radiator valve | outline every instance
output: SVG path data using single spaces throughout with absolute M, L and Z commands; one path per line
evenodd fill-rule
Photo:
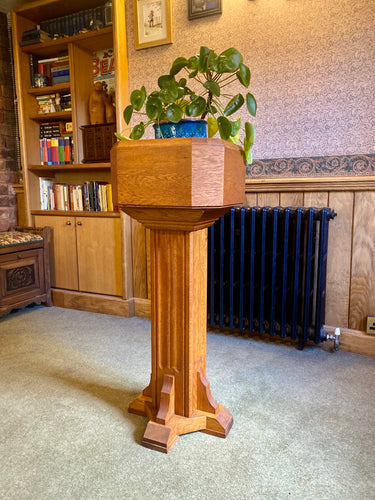
M 336 351 L 340 350 L 339 349 L 339 342 L 340 332 L 340 328 L 336 328 L 334 334 L 327 334 L 326 340 L 331 340 L 334 342 L 333 346 L 333 350 Z

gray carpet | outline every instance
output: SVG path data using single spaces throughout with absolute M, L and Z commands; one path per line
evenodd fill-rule
M 375 499 L 375 358 L 345 352 L 331 353 L 317 347 L 309 347 L 301 352 L 288 345 L 213 333 L 208 334 L 207 376 L 214 398 L 228 407 L 234 418 L 234 426 L 225 440 L 198 432 L 180 437 L 167 456 L 140 446 L 147 419 L 127 413 L 128 403 L 148 384 L 150 371 L 150 321 L 140 318 L 126 318 L 40 306 L 11 313 L 0 320 L 0 499 L 286 499 Z

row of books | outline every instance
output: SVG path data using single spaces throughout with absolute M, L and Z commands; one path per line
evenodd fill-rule
M 50 122 L 44 122 L 39 125 L 40 132 L 39 137 L 41 139 L 49 139 L 57 137 L 62 137 L 67 135 L 72 136 L 72 122 L 56 121 Z
M 70 164 L 74 163 L 73 146 L 73 142 L 72 135 L 66 135 L 64 136 L 40 139 L 40 159 L 41 165 L 61 165 Z
M 86 181 L 85 183 L 76 185 L 72 184 L 59 183 L 54 179 L 39 177 L 40 187 L 41 210 L 48 210 L 73 211 L 104 211 L 106 212 L 114 210 L 112 198 L 112 188 L 111 184 L 103 181 Z
M 92 29 L 98 29 L 108 25 L 112 24 L 112 10 L 111 1 L 106 4 L 93 9 L 89 9 L 64 16 L 44 21 L 40 23 L 40 29 L 48 33 L 52 39 L 62 37 L 76 35 Z
M 30 54 L 29 57 L 30 79 L 32 87 L 41 87 L 54 85 L 60 83 L 65 83 L 70 81 L 69 57 L 65 54 L 55 57 L 40 59 L 36 54 Z

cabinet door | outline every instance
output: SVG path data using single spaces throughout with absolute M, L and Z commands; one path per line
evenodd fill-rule
M 76 228 L 78 260 L 79 287 L 81 291 L 91 292 L 111 295 L 122 296 L 122 268 L 121 235 L 121 224 L 119 218 L 90 217 L 76 217 Z
M 78 290 L 78 274 L 76 244 L 76 237 L 75 218 L 66 216 L 35 216 L 35 226 L 49 226 L 53 228 L 53 235 L 51 249 L 51 286 L 58 288 L 62 288 L 72 290 Z

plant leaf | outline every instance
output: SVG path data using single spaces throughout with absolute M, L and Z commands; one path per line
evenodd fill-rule
M 114 135 L 120 140 L 130 140 L 130 138 L 123 135 L 117 132 L 115 132 Z
M 183 114 L 181 109 L 178 105 L 174 104 L 172 104 L 166 109 L 166 113 L 168 120 L 174 123 L 178 123 L 181 119 Z
M 208 133 L 208 137 L 212 137 L 216 134 L 218 130 L 218 126 L 217 121 L 214 117 L 208 117 L 207 120 L 208 128 L 207 126 Z
M 221 139 L 228 140 L 231 135 L 232 127 L 232 125 L 229 119 L 224 116 L 219 116 L 217 119 L 218 128 Z
M 253 163 L 252 162 L 252 147 L 250 146 L 244 145 L 244 150 L 246 161 L 249 164 Z
M 130 96 L 130 102 L 136 111 L 140 111 L 143 105 L 146 98 L 146 91 L 144 86 L 140 89 L 133 90 Z
M 254 126 L 250 123 L 249 122 L 245 122 L 245 137 L 244 141 L 248 143 L 249 147 L 253 145 L 254 144 L 255 136 L 255 130 Z
M 175 80 L 174 76 L 168 75 L 161 75 L 158 79 L 158 85 L 160 89 L 167 88 L 168 88 L 172 85 Z
M 206 108 L 206 102 L 204 98 L 200 96 L 196 98 L 187 106 L 186 111 L 187 116 L 196 117 L 202 115 Z
M 144 134 L 145 128 L 144 129 L 144 124 L 145 123 L 141 122 L 140 123 L 134 126 L 130 134 L 130 139 L 134 139 L 136 140 L 141 138 Z
M 165 103 L 172 103 L 179 98 L 178 91 L 178 86 L 174 87 L 170 87 L 161 89 L 159 95 L 160 95 L 160 99 Z
M 220 87 L 217 82 L 211 81 L 207 81 L 202 85 L 214 95 L 218 97 L 220 96 Z
M 240 65 L 243 61 L 243 58 L 241 54 L 237 49 L 233 48 L 229 48 L 223 52 L 219 55 L 218 66 L 218 73 L 235 72 L 239 69 Z
M 198 70 L 200 73 L 204 73 L 207 71 L 208 67 L 208 58 L 210 53 L 210 49 L 204 46 L 200 46 L 200 51 L 198 63 Z
M 190 102 L 185 99 L 179 99 L 174 103 L 181 108 L 183 115 L 186 111 L 186 106 L 188 106 Z
M 169 75 L 170 74 L 172 76 L 176 75 L 182 68 L 186 67 L 189 63 L 189 62 L 186 58 L 182 57 L 178 57 L 172 64 Z
M 255 117 L 256 115 L 257 108 L 257 104 L 255 98 L 251 93 L 247 93 L 246 96 L 246 98 L 247 108 L 250 114 Z
M 238 144 L 240 135 L 238 132 L 237 134 L 233 135 L 230 136 L 228 140 L 234 144 Z
M 199 59 L 199 55 L 197 55 L 190 57 L 188 60 L 188 68 L 193 70 L 197 70 L 198 68 Z
M 215 106 L 211 105 L 207 108 L 208 113 L 212 114 L 213 115 L 217 113 L 218 113 L 218 109 Z
M 132 116 L 133 110 L 134 109 L 132 105 L 130 104 L 124 109 L 123 116 L 126 123 L 127 124 L 129 124 L 130 121 Z
M 245 64 L 241 63 L 238 71 L 236 74 L 237 77 L 243 86 L 248 87 L 250 83 L 250 81 L 251 75 L 250 70 Z
M 218 65 L 219 59 L 216 53 L 212 50 L 211 50 L 208 56 L 208 62 L 207 60 L 208 68 L 208 69 L 217 72 L 218 70 Z
M 157 97 L 150 96 L 147 101 L 146 104 L 146 113 L 148 117 L 149 118 L 153 121 L 160 119 L 160 116 L 163 110 L 163 108 L 162 101 Z
M 233 121 L 232 124 L 232 131 L 231 136 L 235 136 L 239 133 L 241 126 L 241 118 L 237 118 L 239 119 Z
M 238 94 L 232 98 L 228 103 L 224 110 L 224 116 L 228 116 L 232 114 L 242 107 L 241 106 L 244 104 L 244 99 L 242 95 Z

